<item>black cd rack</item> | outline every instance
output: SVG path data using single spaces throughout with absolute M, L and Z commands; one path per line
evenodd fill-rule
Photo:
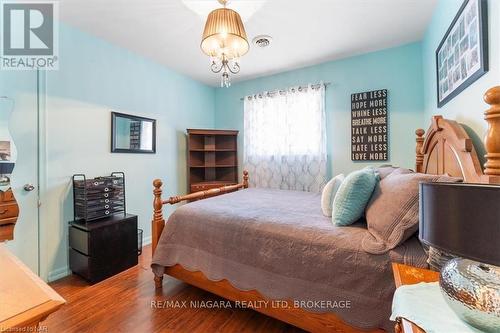
M 119 214 L 126 215 L 125 192 L 125 174 L 122 172 L 114 172 L 109 176 L 92 178 L 88 180 L 84 174 L 77 174 L 73 175 L 74 215 L 74 221 L 80 220 L 91 221 L 96 220 L 110 216 Z

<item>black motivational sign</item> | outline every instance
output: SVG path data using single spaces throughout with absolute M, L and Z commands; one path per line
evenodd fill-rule
M 351 159 L 354 161 L 384 161 L 388 160 L 388 127 L 387 104 L 387 89 L 351 94 Z

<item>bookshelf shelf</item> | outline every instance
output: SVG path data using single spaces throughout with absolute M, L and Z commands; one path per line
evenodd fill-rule
M 188 167 L 188 185 L 190 192 L 194 192 L 227 185 L 238 184 L 238 178 L 237 139 L 238 131 L 230 130 L 188 129 L 188 159 L 187 163 Z

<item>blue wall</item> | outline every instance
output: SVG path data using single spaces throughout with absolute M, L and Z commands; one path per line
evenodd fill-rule
M 429 120 L 432 115 L 440 114 L 448 118 L 456 120 L 464 125 L 472 138 L 481 158 L 484 151 L 482 143 L 482 138 L 487 127 L 483 113 L 488 107 L 482 97 L 487 89 L 500 84 L 500 54 L 499 50 L 500 40 L 500 0 L 488 0 L 489 24 L 488 28 L 489 36 L 489 53 L 490 69 L 486 74 L 441 108 L 437 108 L 436 101 L 436 70 L 435 51 L 462 4 L 463 0 L 440 0 L 436 8 L 422 43 L 425 118 Z
M 126 175 L 127 195 L 127 211 L 139 215 L 139 227 L 143 229 L 147 241 L 151 234 L 150 223 L 152 216 L 152 179 L 161 178 L 164 182 L 165 195 L 186 192 L 186 159 L 185 130 L 189 127 L 213 128 L 214 124 L 214 89 L 113 45 L 63 25 L 60 35 L 60 70 L 46 73 L 46 93 L 48 161 L 48 188 L 43 200 L 47 204 L 43 224 L 51 235 L 47 250 L 51 277 L 63 272 L 67 262 L 67 221 L 72 219 L 72 198 L 70 178 L 73 173 L 85 173 L 90 177 L 108 174 L 113 171 L 124 171 Z M 110 154 L 110 114 L 111 110 L 157 119 L 157 154 Z
M 84 173 L 90 177 L 105 175 L 115 171 L 124 171 L 126 175 L 127 195 L 127 212 L 139 215 L 139 227 L 144 229 L 145 242 L 150 241 L 152 210 L 152 179 L 162 178 L 166 195 L 186 192 L 186 160 L 185 129 L 191 127 L 214 128 L 214 117 L 215 89 L 198 82 L 128 51 L 64 25 L 60 26 L 60 62 L 58 71 L 42 72 L 38 88 L 43 130 L 41 160 L 42 171 L 41 188 L 40 232 L 41 276 L 52 280 L 66 274 L 68 266 L 67 222 L 73 219 L 71 177 L 74 173 Z M 157 119 L 157 154 L 110 154 L 111 110 Z M 8 87 L 20 81 L 12 92 L 2 90 L 1 94 L 6 94 L 18 99 L 17 109 L 22 106 L 21 99 L 24 95 L 37 96 L 36 72 L 0 73 L 0 87 Z M 14 110 L 12 134 L 16 136 L 29 129 L 31 141 L 35 139 L 36 122 L 27 127 L 17 121 L 18 110 Z M 18 234 L 14 242 L 33 254 L 38 253 L 36 244 L 22 234 Z M 35 225 L 34 219 L 20 219 L 19 225 Z M 20 139 L 16 144 L 20 151 L 28 149 Z M 36 99 L 29 110 L 31 114 L 36 114 Z M 21 178 L 22 167 L 18 167 L 16 177 Z M 173 208 L 169 207 L 164 211 L 168 214 Z
M 216 110 L 215 124 L 217 128 L 227 128 L 243 130 L 243 102 L 240 98 L 249 94 L 302 84 L 323 82 L 332 82 L 327 88 L 326 99 L 328 150 L 330 167 L 332 174 L 349 172 L 371 163 L 361 162 L 352 162 L 350 158 L 350 99 L 351 93 L 380 89 L 388 89 L 390 137 L 390 163 L 407 167 L 414 167 L 415 136 L 414 132 L 416 128 L 423 126 L 423 95 L 421 43 L 415 43 L 318 65 L 234 84 L 229 88 L 219 88 L 216 92 Z M 239 144 L 240 162 L 244 135 L 240 134 Z

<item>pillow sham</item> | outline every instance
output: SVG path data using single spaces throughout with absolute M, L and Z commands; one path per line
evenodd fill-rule
M 370 199 L 371 195 L 379 180 L 379 175 L 373 167 L 368 167 L 361 170 L 350 173 L 341 184 L 334 199 L 332 209 L 332 221 L 335 225 L 342 226 L 350 225 L 362 217 L 367 203 Z
M 344 174 L 339 174 L 330 180 L 324 187 L 322 191 L 321 200 L 321 207 L 323 215 L 330 217 L 332 216 L 332 209 L 333 201 L 338 190 L 345 178 Z
M 462 179 L 441 175 L 433 175 L 417 173 L 406 173 L 405 169 L 396 170 L 382 180 L 376 188 L 366 208 L 366 218 L 368 231 L 362 242 L 362 247 L 364 251 L 374 254 L 380 254 L 385 253 L 406 241 L 411 236 L 418 230 L 419 218 L 419 182 L 458 182 Z
M 380 177 L 380 181 L 381 181 L 386 177 L 388 176 L 393 172 L 397 170 L 399 174 L 400 173 L 413 173 L 413 171 L 409 169 L 403 168 L 398 167 L 390 165 L 385 165 L 378 167 L 376 170 L 378 173 Z

